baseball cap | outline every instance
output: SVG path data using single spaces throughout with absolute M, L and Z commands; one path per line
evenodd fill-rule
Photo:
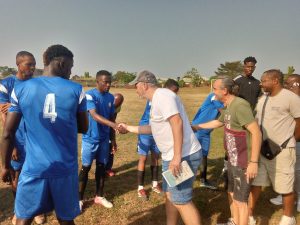
M 157 84 L 157 80 L 154 74 L 149 71 L 145 70 L 140 72 L 139 72 L 135 79 L 128 84 L 131 85 L 135 85 L 140 82 L 155 84 L 155 85 Z

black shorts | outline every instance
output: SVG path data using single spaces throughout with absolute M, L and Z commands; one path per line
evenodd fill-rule
M 228 192 L 234 193 L 233 194 L 233 199 L 242 202 L 248 202 L 249 195 L 250 191 L 251 183 L 247 183 L 246 174 L 245 176 L 246 170 L 237 166 L 232 166 L 229 162 L 228 164 Z

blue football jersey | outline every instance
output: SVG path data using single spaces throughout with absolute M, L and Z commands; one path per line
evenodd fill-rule
M 219 109 L 221 109 L 224 107 L 223 103 L 215 99 L 215 97 L 214 93 L 210 93 L 205 100 L 199 109 L 194 118 L 192 122 L 192 125 L 203 123 L 216 119 L 219 114 Z M 203 135 L 207 135 L 213 130 L 211 129 L 201 129 L 196 132 L 195 133 L 197 137 L 199 137 Z
M 113 118 L 115 112 L 114 101 L 114 96 L 111 94 L 107 92 L 102 93 L 100 92 L 95 88 L 86 92 L 87 106 L 87 110 L 90 110 L 95 109 L 96 113 L 109 120 Z M 89 128 L 87 132 L 87 133 L 82 135 L 82 140 L 83 140 L 90 143 L 98 143 L 103 140 L 109 138 L 110 134 L 110 127 L 101 124 L 95 121 L 92 117 L 90 113 L 89 114 Z
M 143 114 L 140 120 L 139 125 L 149 125 L 150 113 L 151 106 L 151 102 L 149 101 L 147 101 L 145 109 Z
M 11 75 L 1 80 L 0 87 L 0 103 L 2 104 L 11 102 L 11 94 L 15 86 L 25 81 L 18 79 L 15 75 Z M 25 127 L 24 123 L 23 118 L 22 118 L 19 125 L 15 135 L 15 144 L 18 145 L 24 145 L 25 143 Z
M 44 178 L 57 177 L 62 177 L 67 176 L 72 173 L 77 173 L 78 169 L 77 136 L 77 113 L 86 111 L 86 98 L 82 86 L 60 77 L 50 77 L 43 76 L 31 79 L 16 86 L 13 91 L 11 97 L 12 104 L 9 110 L 11 112 L 21 113 L 24 119 L 26 130 L 26 149 L 27 155 L 22 170 L 23 173 L 29 176 Z

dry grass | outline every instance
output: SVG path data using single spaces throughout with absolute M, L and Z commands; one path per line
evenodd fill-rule
M 94 205 L 92 200 L 95 188 L 94 173 L 94 168 L 90 171 L 89 181 L 85 196 L 87 199 L 85 203 L 86 206 L 84 212 L 76 218 L 76 223 L 88 225 L 100 224 L 104 225 L 123 224 L 137 225 L 142 224 L 156 225 L 165 223 L 164 198 L 156 195 L 150 192 L 150 178 L 149 165 L 146 169 L 146 187 L 150 194 L 150 200 L 146 202 L 142 202 L 137 198 L 136 169 L 138 157 L 136 153 L 136 135 L 130 134 L 117 136 L 119 150 L 116 155 L 115 159 L 114 168 L 117 172 L 117 176 L 107 179 L 105 186 L 106 198 L 114 202 L 114 208 L 108 209 Z M 229 212 L 226 194 L 223 190 L 219 191 L 210 191 L 199 187 L 199 179 L 196 180 L 195 185 L 194 201 L 201 213 L 204 224 L 215 224 L 226 220 L 229 216 Z M 111 89 L 112 93 L 121 92 L 125 97 L 125 101 L 117 120 L 126 122 L 132 124 L 137 124 L 141 116 L 145 106 L 145 100 L 138 98 L 134 90 L 130 89 Z M 270 189 L 265 189 L 260 198 L 255 213 L 258 218 L 258 224 L 262 225 L 271 224 L 277 224 L 282 214 L 281 208 L 272 205 L 268 202 L 269 198 L 277 195 Z M 212 137 L 212 145 L 210 154 L 209 169 L 210 181 L 217 183 L 220 179 L 220 175 L 223 164 L 223 157 L 222 128 L 213 132 Z M 180 91 L 180 96 L 184 103 L 190 119 L 192 118 L 201 103 L 209 92 L 208 88 L 185 88 Z M 10 188 L 2 183 L 0 183 L 0 224 L 9 225 L 13 214 L 13 201 Z M 58 224 L 54 215 L 47 216 L 47 224 Z M 297 219 L 300 225 L 300 215 L 298 214 Z

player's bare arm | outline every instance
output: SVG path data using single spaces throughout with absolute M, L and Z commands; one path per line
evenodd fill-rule
M 179 113 L 168 118 L 172 131 L 173 135 L 174 145 L 174 155 L 169 165 L 169 168 L 172 172 L 174 176 L 176 176 L 180 174 L 181 170 L 181 166 L 180 166 L 182 155 L 183 134 L 183 122 L 181 118 Z
M 88 129 L 88 117 L 87 112 L 78 112 L 77 115 L 77 121 L 78 133 L 86 133 Z
M 21 115 L 17 113 L 13 112 L 11 112 L 7 114 L 6 122 L 5 125 L 1 142 L 2 167 L 1 178 L 4 182 L 9 182 L 9 173 L 10 163 L 14 142 L 15 133 L 19 125 L 21 119 Z
M 246 129 L 250 132 L 251 136 L 251 154 L 249 162 L 246 173 L 248 183 L 250 181 L 248 180 L 255 178 L 257 174 L 258 170 L 258 161 L 260 153 L 261 144 L 262 138 L 261 132 L 257 122 L 254 119 L 254 121 L 247 125 L 246 124 Z

